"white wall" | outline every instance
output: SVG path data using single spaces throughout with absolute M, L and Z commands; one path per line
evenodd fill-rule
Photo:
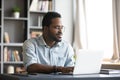
M 72 43 L 73 39 L 73 9 L 72 4 L 73 0 L 55 0 L 55 11 L 59 12 L 61 14 L 62 18 L 62 22 L 65 27 L 65 31 L 63 37 L 63 39 L 70 43 Z

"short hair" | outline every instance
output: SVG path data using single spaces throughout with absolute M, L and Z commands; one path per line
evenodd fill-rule
M 59 13 L 55 12 L 47 12 L 43 18 L 42 22 L 42 26 L 44 29 L 45 26 L 49 26 L 51 24 L 51 20 L 55 18 L 61 18 L 61 15 Z

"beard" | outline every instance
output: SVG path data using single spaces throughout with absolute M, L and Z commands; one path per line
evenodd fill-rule
M 50 28 L 47 33 L 48 36 L 50 40 L 57 42 L 61 42 L 62 40 L 62 32 L 59 31 L 56 33 L 51 32 Z
M 58 39 L 55 37 L 52 38 L 52 39 L 57 42 L 61 42 L 62 40 L 63 39 Z
M 60 32 L 54 35 L 50 33 L 49 34 L 49 38 L 54 41 L 59 42 L 63 41 L 62 40 L 62 36 L 61 38 L 62 33 Z
M 62 38 L 57 38 L 57 33 L 56 36 L 50 36 L 50 37 L 53 41 L 60 42 L 62 41 Z

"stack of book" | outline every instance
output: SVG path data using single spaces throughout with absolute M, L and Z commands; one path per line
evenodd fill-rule
M 100 74 L 120 74 L 120 70 L 112 69 L 102 69 L 100 72 Z
M 33 0 L 30 7 L 30 11 L 40 11 L 47 12 L 51 10 L 52 10 L 52 0 Z
M 21 61 L 20 58 L 20 56 L 18 50 L 11 50 L 9 49 L 8 51 L 8 47 L 4 47 L 4 60 L 5 62 L 10 61 Z

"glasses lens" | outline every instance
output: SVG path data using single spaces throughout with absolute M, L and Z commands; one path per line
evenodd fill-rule
M 63 25 L 62 32 L 65 32 L 65 27 Z

